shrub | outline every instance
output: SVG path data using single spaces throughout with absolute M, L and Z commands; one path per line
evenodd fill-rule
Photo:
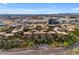
M 63 46 L 65 47 L 69 46 L 69 42 L 65 41 L 64 42 Z

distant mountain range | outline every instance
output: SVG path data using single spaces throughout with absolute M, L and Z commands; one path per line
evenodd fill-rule
M 72 15 L 76 16 L 74 15 L 79 16 L 79 13 L 60 13 L 58 14 L 0 14 L 0 16 L 4 16 L 11 15 L 15 16 L 13 15 L 18 16 L 29 16 L 36 15 L 40 16 L 38 15 L 44 15 L 42 16 L 47 15 L 58 15 L 56 16 L 61 15 L 65 15 L 63 16 L 68 15 Z

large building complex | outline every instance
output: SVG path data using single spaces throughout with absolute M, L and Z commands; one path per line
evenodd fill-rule
M 16 34 L 17 33 L 22 32 L 22 33 L 25 37 L 29 39 L 34 38 L 39 38 L 40 37 L 41 38 L 50 37 L 48 38 L 52 37 L 57 33 L 63 35 L 67 35 L 70 31 L 74 31 L 75 26 L 74 25 L 79 23 L 79 19 L 77 18 L 71 18 L 67 16 L 63 17 L 55 16 L 16 16 L 18 17 L 12 16 L 8 16 L 7 18 L 5 17 L 0 19 L 4 19 L 0 21 L 2 22 L 0 23 L 5 24 L 0 26 L 5 26 L 5 28 L 9 29 L 7 30 L 2 30 L 1 28 L 0 32 L 0 36 L 6 36 L 4 37 L 11 36 L 12 36 Z

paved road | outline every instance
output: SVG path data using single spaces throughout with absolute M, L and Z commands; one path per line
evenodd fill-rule
M 0 53 L 0 54 L 11 55 L 48 55 L 61 53 L 64 49 L 41 49 L 39 50 L 30 50 L 24 51 L 12 52 L 4 52 Z
M 70 50 L 74 48 L 79 47 L 79 42 L 76 43 L 69 47 L 65 48 L 61 48 L 49 49 L 43 49 L 35 50 L 31 50 L 19 51 L 15 52 L 17 51 L 12 52 L 10 51 L 6 52 L 8 51 L 4 52 L 0 52 L 1 55 L 63 55 L 64 52 Z

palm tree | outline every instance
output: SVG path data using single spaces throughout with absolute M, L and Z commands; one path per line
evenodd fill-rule
M 27 32 L 28 30 L 29 32 L 29 28 L 25 26 L 23 29 L 23 31 Z
M 42 29 L 41 25 L 37 25 L 36 28 L 36 30 L 40 31 Z
M 32 39 L 34 39 L 34 32 L 35 32 L 37 31 L 33 29 L 31 30 L 32 36 L 31 40 Z
M 48 30 L 44 30 L 45 33 L 46 31 L 46 38 L 48 38 L 47 35 L 48 37 L 47 31 L 48 33 Z

